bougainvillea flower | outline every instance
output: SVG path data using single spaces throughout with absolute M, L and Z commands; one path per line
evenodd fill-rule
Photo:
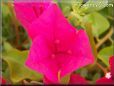
M 110 69 L 112 71 L 108 73 L 104 76 L 106 77 L 101 78 L 96 81 L 98 85 L 99 84 L 114 84 L 114 56 L 110 57 L 110 62 L 109 60 L 110 65 Z
M 58 77 L 62 78 L 64 76 L 67 74 L 72 72 L 82 67 L 91 63 L 93 63 L 94 59 L 91 49 L 88 37 L 85 31 L 83 30 L 76 30 L 67 20 L 63 15 L 61 11 L 57 5 L 53 3 L 53 4 L 51 3 L 37 19 L 32 22 L 31 23 L 27 28 L 27 30 L 30 36 L 33 40 L 32 39 L 32 44 L 28 58 L 26 62 L 26 65 L 30 68 L 45 75 L 48 79 L 54 83 L 58 83 L 59 82 Z M 15 6 L 17 7 L 16 4 Z M 27 10 L 29 9 L 24 9 Z M 20 10 L 22 10 L 21 8 Z
M 67 84 L 73 84 L 71 85 L 76 84 L 88 84 L 87 80 L 79 75 L 80 74 L 71 74 L 70 77 L 69 83 Z M 43 79 L 44 84 L 52 84 L 54 82 L 52 82 L 45 77 Z
M 0 83 L 2 84 L 6 84 L 6 80 L 1 77 L 0 78 Z

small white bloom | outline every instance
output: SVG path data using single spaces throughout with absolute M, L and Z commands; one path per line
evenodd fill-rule
M 105 77 L 108 79 L 112 78 L 111 77 L 111 73 L 109 72 L 105 74 Z

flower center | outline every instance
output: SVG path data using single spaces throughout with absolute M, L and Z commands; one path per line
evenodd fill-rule
M 109 72 L 107 73 L 106 73 L 105 77 L 108 79 L 112 78 L 111 77 L 111 73 Z

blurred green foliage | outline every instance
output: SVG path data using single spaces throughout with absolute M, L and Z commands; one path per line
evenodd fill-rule
M 3 53 L 3 60 L 7 62 L 8 64 L 9 69 L 10 73 L 10 76 L 13 83 L 15 83 L 19 82 L 24 79 L 39 80 L 42 78 L 42 75 L 35 72 L 29 69 L 25 66 L 25 60 L 27 59 L 28 51 L 27 50 L 25 51 L 20 51 L 12 47 L 11 48 L 11 44 L 10 46 L 6 41 L 4 44 L 4 47 L 6 51 L 4 52 Z
M 113 55 L 114 51 L 113 52 L 114 47 L 112 46 L 108 46 L 110 47 L 106 47 L 101 50 L 98 55 L 99 59 L 101 59 L 108 67 L 109 65 L 109 58 Z

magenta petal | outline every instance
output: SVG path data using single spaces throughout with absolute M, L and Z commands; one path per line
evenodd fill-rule
M 61 11 L 57 5 L 55 4 L 51 4 L 45 12 L 37 19 L 32 23 L 31 24 L 29 27 L 30 28 L 29 32 L 30 36 L 32 36 L 33 39 L 36 35 L 42 34 L 49 38 L 55 37 L 57 39 L 55 40 L 60 40 L 62 44 L 65 40 L 66 44 L 68 44 L 66 43 L 70 44 L 69 42 L 73 39 L 76 31 L 74 27 L 72 26 L 71 25 L 63 15 Z M 64 38 L 65 36 L 67 39 L 66 41 Z
M 88 84 L 86 79 L 85 79 L 79 75 L 77 74 L 71 74 L 71 75 L 70 79 L 69 84 Z
M 87 61 L 88 56 L 86 59 L 82 58 L 84 57 L 80 55 L 74 56 L 71 54 L 67 54 L 67 51 L 65 54 L 64 52 L 62 53 L 53 54 L 55 50 L 53 44 L 53 42 L 51 42 L 44 37 L 40 36 L 39 36 L 33 40 L 33 43 L 31 47 L 29 56 L 26 62 L 26 65 L 34 70 L 43 74 L 51 81 L 54 83 L 57 83 L 58 81 L 58 73 L 60 70 L 60 77 L 62 77 L 69 73 L 70 73 L 77 69 L 90 63 L 91 63 L 91 59 L 93 58 L 91 58 L 88 60 Z
M 18 19 L 27 31 L 27 32 L 31 31 L 29 29 L 29 24 L 30 24 L 40 16 L 41 16 L 44 11 L 48 8 L 49 4 L 49 2 L 44 2 L 46 3 L 42 2 L 17 2 L 17 0 L 15 0 L 14 5 L 14 10 L 15 8 L 16 15 Z
M 111 71 L 112 79 L 114 79 L 114 56 L 110 57 L 110 62 L 109 60 L 110 66 Z
M 54 25 L 55 21 L 54 23 L 55 19 L 54 21 L 54 14 L 55 16 L 54 11 L 55 4 L 51 4 L 47 9 L 48 10 L 45 10 L 43 14 L 33 22 L 29 25 L 29 31 L 28 32 L 30 36 L 32 39 L 39 35 L 40 34 L 44 35 L 46 38 L 47 36 L 47 38 L 52 40 L 54 35 L 53 33 L 54 31 L 55 26 Z
M 104 77 L 99 79 L 95 82 L 98 84 L 114 84 L 114 82 L 111 78 L 109 79 L 108 79 Z
M 47 41 L 49 40 L 46 40 L 44 37 L 40 36 L 39 36 L 37 37 L 33 40 L 32 47 L 31 45 L 29 56 L 26 62 L 26 65 L 30 68 L 34 70 L 43 74 L 51 80 L 57 82 L 58 80 L 57 76 L 58 70 L 58 65 L 56 63 L 57 61 L 52 58 L 49 57 L 51 57 L 53 52 L 52 53 L 53 49 L 51 45 L 53 45 Z
M 48 80 L 44 75 L 43 79 L 43 83 L 46 84 L 52 84 L 52 81 Z
M 56 17 L 55 22 L 56 20 L 55 24 L 54 35 L 56 39 L 54 39 L 59 41 L 58 46 L 57 44 L 58 50 L 59 52 L 67 50 L 69 45 L 72 44 L 72 43 L 76 36 L 77 29 L 72 26 L 64 16 L 62 13 L 62 12 L 57 6 L 55 7 L 56 11 L 55 14 L 56 12 L 55 19 Z
M 81 67 L 94 62 L 94 58 L 91 46 L 89 42 L 89 39 L 85 31 L 86 30 L 79 30 L 77 34 L 76 35 L 75 42 L 70 46 L 72 51 L 73 51 L 73 55 L 75 56 L 79 56 L 80 58 L 80 62 L 81 60 L 80 64 L 77 64 Z
M 94 57 L 92 53 L 91 47 L 89 43 L 89 39 L 88 39 L 87 35 L 84 30 L 79 30 L 79 31 L 76 35 L 74 42 L 68 46 L 66 47 L 69 47 L 67 51 L 67 52 L 70 56 L 69 59 L 67 55 L 67 57 L 64 61 L 65 66 L 63 68 L 63 72 L 62 70 L 61 76 L 67 75 L 66 74 L 74 71 L 78 69 L 79 69 L 79 68 L 92 63 L 94 62 Z M 65 63 L 66 61 L 66 65 Z

